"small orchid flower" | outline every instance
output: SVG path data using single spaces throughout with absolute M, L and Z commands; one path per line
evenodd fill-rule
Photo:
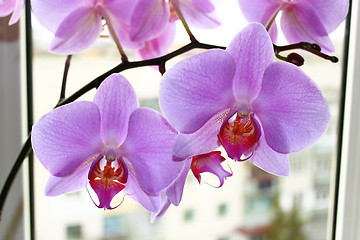
M 4 17 L 11 14 L 12 13 L 11 17 L 9 21 L 9 25 L 12 25 L 16 23 L 19 19 L 21 15 L 21 13 L 24 7 L 24 0 L 4 0 L 0 1 L 0 17 Z
M 349 0 L 238 0 L 241 9 L 246 19 L 251 22 L 260 22 L 265 26 L 272 23 L 270 30 L 273 40 L 275 43 L 277 33 L 275 21 L 273 21 L 278 13 L 282 10 L 281 23 L 281 27 L 285 37 L 289 43 L 305 42 L 318 43 L 326 52 L 334 52 L 334 47 L 328 35 L 337 28 L 340 23 L 344 20 L 347 14 L 349 6 Z
M 137 0 L 32 0 L 32 9 L 34 14 L 41 24 L 54 34 L 55 36 L 51 43 L 50 50 L 56 53 L 65 54 L 73 54 L 87 49 L 99 36 L 103 29 L 102 20 L 105 20 L 107 25 L 113 29 L 119 41 L 124 47 L 137 48 L 142 44 L 131 41 L 129 37 L 129 26 L 132 11 L 136 4 Z
M 161 202 L 160 193 L 171 185 L 183 169 L 184 163 L 180 164 L 172 160 L 172 149 L 177 133 L 160 114 L 153 110 L 145 108 L 138 108 L 138 102 L 134 90 L 128 81 L 119 74 L 113 74 L 102 83 L 96 93 L 93 102 L 83 101 L 75 102 L 55 109 L 41 118 L 33 127 L 32 136 L 32 144 L 35 154 L 43 165 L 51 174 L 46 187 L 46 195 L 54 196 L 79 190 L 89 185 L 95 192 L 99 200 L 98 208 L 112 209 L 111 202 L 114 196 L 122 191 L 141 204 L 151 212 L 159 211 Z
M 294 65 L 284 62 L 274 62 L 274 56 L 273 47 L 269 36 L 263 26 L 257 23 L 253 23 L 246 27 L 235 37 L 226 50 L 211 50 L 188 58 L 176 64 L 164 74 L 160 87 L 159 98 L 160 106 L 164 115 L 173 126 L 181 132 L 175 143 L 173 153 L 176 159 L 180 161 L 189 157 L 210 152 L 222 145 L 230 158 L 239 161 L 248 159 L 260 168 L 273 174 L 286 176 L 289 172 L 288 153 L 299 151 L 309 146 L 319 139 L 326 129 L 329 121 L 329 108 L 327 102 L 318 88 L 313 81 Z
M 201 178 L 200 174 L 206 172 L 211 173 L 218 177 L 220 184 L 218 187 L 220 187 L 224 184 L 224 180 L 228 177 L 232 176 L 232 174 L 224 170 L 221 165 L 221 162 L 225 161 L 225 158 L 221 156 L 221 151 L 214 151 L 209 153 L 199 155 L 187 158 L 183 169 L 179 176 L 171 186 L 166 190 L 161 193 L 161 207 L 158 212 L 152 213 L 151 218 L 151 222 L 154 222 L 164 215 L 167 210 L 171 204 L 178 206 L 182 198 L 185 182 L 189 171 L 191 170 L 200 184 L 201 182 Z
M 131 40 L 136 41 L 148 41 L 157 37 L 163 33 L 169 23 L 170 23 L 177 19 L 176 13 L 171 2 L 174 1 L 184 16 L 189 25 L 198 28 L 213 28 L 219 26 L 220 24 L 215 14 L 215 8 L 211 0 L 193 1 L 195 0 L 173 0 L 169 1 L 165 0 L 139 0 L 134 10 L 131 20 L 131 27 L 130 32 Z

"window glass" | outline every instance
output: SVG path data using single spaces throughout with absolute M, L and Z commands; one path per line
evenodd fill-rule
M 150 214 L 143 207 L 126 196 L 121 206 L 114 210 L 106 211 L 99 209 L 94 205 L 85 189 L 77 193 L 66 196 L 50 197 L 43 196 L 48 175 L 47 171 L 37 162 L 36 175 L 36 216 L 37 226 L 48 226 L 37 228 L 38 240 L 64 240 L 62 233 L 65 229 L 68 239 L 140 239 L 144 240 L 161 239 L 173 240 L 188 239 L 231 240 L 240 239 L 249 240 L 280 239 L 270 236 L 286 235 L 291 239 L 304 239 L 325 240 L 329 230 L 328 219 L 331 208 L 333 182 L 336 157 L 337 128 L 342 66 L 344 25 L 339 29 L 331 35 L 336 48 L 334 55 L 340 58 L 340 63 L 334 64 L 302 51 L 298 51 L 305 59 L 305 65 L 300 68 L 317 83 L 330 104 L 331 114 L 331 121 L 327 131 L 320 141 L 310 148 L 290 155 L 291 174 L 286 177 L 277 177 L 255 167 L 249 162 L 229 162 L 222 167 L 233 173 L 219 189 L 216 177 L 204 174 L 200 186 L 190 171 L 180 206 L 171 206 L 165 215 L 154 223 L 150 225 Z M 36 120 L 56 106 L 60 92 L 62 75 L 66 56 L 52 54 L 47 51 L 50 35 L 34 22 L 34 38 L 35 42 L 34 63 L 34 103 Z M 73 56 L 68 77 L 67 95 L 71 94 L 90 81 L 120 63 L 120 57 L 111 39 L 99 39 L 91 49 Z M 226 46 L 235 34 L 246 25 L 239 12 L 237 2 L 229 0 L 229 4 L 221 4 L 219 15 L 223 17 L 223 26 L 215 30 L 193 31 L 199 41 Z M 146 67 L 123 72 L 135 88 L 141 105 L 159 110 L 157 99 L 161 74 L 152 68 Z M 178 25 L 178 37 L 172 49 L 177 49 L 188 42 L 186 33 L 182 30 L 182 26 Z M 170 61 L 167 68 L 180 59 L 202 51 L 196 50 Z M 84 100 L 93 100 L 94 90 L 79 99 Z M 129 59 L 136 59 L 136 54 L 129 50 L 128 55 Z M 122 197 L 114 199 L 113 206 L 123 201 Z M 75 221 L 81 223 L 81 227 L 69 225 Z M 290 237 L 297 232 L 299 238 Z M 238 28 L 234 28 L 234 22 L 238 23 Z M 56 224 L 46 225 L 48 221 Z

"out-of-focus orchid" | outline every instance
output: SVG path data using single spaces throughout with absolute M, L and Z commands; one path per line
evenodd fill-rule
M 56 53 L 67 54 L 71 54 L 85 50 L 98 38 L 103 28 L 102 21 L 104 19 L 108 27 L 113 29 L 116 36 L 119 41 L 124 47 L 135 48 L 142 46 L 142 44 L 131 41 L 128 34 L 132 10 L 133 10 L 138 0 L 32 0 L 31 3 L 33 12 L 40 23 L 55 35 L 54 39 L 51 43 L 50 50 Z
M 177 19 L 176 14 L 171 2 L 173 1 L 179 8 L 188 24 L 191 26 L 199 28 L 211 28 L 219 26 L 220 23 L 215 14 L 215 8 L 211 0 L 193 1 L 195 0 L 173 0 L 169 1 L 165 0 L 138 0 L 137 6 L 135 8 L 132 16 L 130 34 L 132 40 L 137 41 L 148 41 L 154 39 L 163 33 L 169 23 L 170 23 Z
M 210 50 L 186 59 L 175 65 L 164 74 L 160 88 L 159 99 L 161 110 L 170 123 L 182 133 L 177 138 L 174 148 L 173 155 L 180 161 L 188 157 L 210 152 L 222 145 L 230 157 L 237 161 L 249 159 L 257 166 L 268 172 L 278 175 L 287 175 L 289 171 L 288 153 L 299 151 L 309 146 L 319 139 L 326 129 L 329 121 L 329 107 L 321 92 L 313 81 L 294 65 L 284 62 L 274 62 L 274 56 L 273 47 L 269 36 L 263 26 L 257 23 L 253 23 L 248 26 L 235 37 L 226 50 Z
M 270 31 L 273 41 L 275 41 L 277 33 L 276 26 L 274 19 L 279 12 L 282 11 L 281 23 L 281 27 L 285 37 L 291 43 L 303 42 L 318 43 L 326 52 L 334 52 L 334 47 L 328 35 L 337 28 L 340 23 L 344 20 L 347 14 L 349 6 L 349 0 L 238 0 L 242 12 L 248 21 L 261 23 L 265 26 L 272 23 Z
M 170 22 L 167 26 L 165 31 L 159 36 L 151 40 L 147 41 L 145 41 L 143 47 L 140 49 L 138 51 L 142 59 L 149 59 L 159 57 L 167 53 L 171 46 L 175 37 L 176 31 L 176 26 L 174 22 Z
M 221 156 L 221 151 L 215 151 L 208 153 L 199 155 L 187 158 L 185 161 L 185 165 L 181 173 L 174 183 L 165 191 L 162 192 L 161 197 L 161 207 L 159 211 L 152 214 L 151 217 L 151 222 L 153 222 L 160 218 L 167 210 L 171 204 L 178 206 L 182 198 L 185 182 L 189 171 L 191 170 L 200 184 L 201 182 L 201 178 L 200 174 L 206 172 L 211 173 L 218 177 L 220 183 L 219 187 L 223 186 L 225 178 L 232 176 L 232 173 L 227 172 L 222 168 L 221 163 L 226 159 Z
M 99 201 L 98 208 L 112 209 L 111 201 L 115 195 L 122 191 L 141 204 L 151 212 L 159 212 L 161 201 L 160 193 L 171 185 L 179 175 L 185 164 L 172 161 L 172 149 L 177 133 L 160 114 L 153 110 L 145 108 L 138 108 L 138 102 L 134 91 L 129 82 L 119 74 L 114 74 L 107 78 L 100 86 L 92 102 L 84 101 L 76 102 L 57 108 L 41 118 L 34 126 L 32 132 L 32 144 L 35 154 L 43 165 L 51 174 L 46 189 L 46 194 L 53 196 L 82 189 L 89 184 L 98 196 Z
M 15 24 L 19 19 L 21 15 L 21 13 L 24 7 L 24 0 L 1 0 L 0 3 L 0 17 L 3 17 L 11 14 L 12 13 L 11 17 L 9 21 L 9 25 Z

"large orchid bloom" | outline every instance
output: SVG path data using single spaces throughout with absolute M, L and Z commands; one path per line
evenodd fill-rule
M 0 3 L 0 17 L 3 17 L 11 14 L 12 13 L 11 17 L 9 21 L 9 25 L 15 24 L 19 19 L 21 15 L 21 13 L 24 7 L 24 0 L 1 0 Z
M 242 12 L 248 21 L 261 23 L 265 26 L 275 18 L 279 11 L 282 11 L 281 22 L 281 27 L 285 37 L 291 43 L 295 43 L 304 41 L 319 44 L 326 52 L 334 52 L 334 47 L 328 35 L 337 28 L 340 23 L 344 20 L 347 14 L 349 6 L 349 0 L 238 0 Z M 273 22 L 270 31 L 272 35 L 272 39 L 275 40 L 277 34 L 275 21 Z
M 142 45 L 130 40 L 128 30 L 132 11 L 136 4 L 137 0 L 31 0 L 33 12 L 41 24 L 56 35 L 51 43 L 50 50 L 56 53 L 66 54 L 70 54 L 82 51 L 88 48 L 99 36 L 103 28 L 102 21 L 104 19 L 109 27 L 111 26 L 120 42 L 125 47 L 136 48 Z
M 161 198 L 160 193 L 171 185 L 179 175 L 185 164 L 172 161 L 172 149 L 177 133 L 160 114 L 153 110 L 145 108 L 137 108 L 138 102 L 134 90 L 128 81 L 118 73 L 107 78 L 100 86 L 96 93 L 93 102 L 83 101 L 76 102 L 57 108 L 41 118 L 34 126 L 32 132 L 32 144 L 35 154 L 43 165 L 51 174 L 46 187 L 46 195 L 53 196 L 78 190 L 90 185 L 98 197 L 99 201 L 98 208 L 112 209 L 111 201 L 115 195 L 122 191 L 141 204 L 152 213 L 160 210 Z
M 157 37 L 163 33 L 167 26 L 177 18 L 175 11 L 172 5 L 171 1 L 161 0 L 139 0 L 134 10 L 131 21 L 131 27 L 130 31 L 131 39 L 135 41 L 148 41 Z M 211 28 L 219 26 L 220 23 L 215 14 L 215 8 L 211 0 L 172 0 L 179 8 L 188 24 L 191 26 L 199 28 Z
M 186 59 L 175 65 L 164 74 L 160 88 L 159 99 L 161 110 L 171 124 L 181 132 L 176 141 L 173 153 L 176 159 L 180 161 L 188 157 L 210 152 L 222 145 L 230 158 L 238 161 L 249 159 L 257 166 L 268 172 L 278 175 L 285 175 L 289 173 L 288 153 L 299 151 L 307 147 L 317 141 L 327 128 L 329 117 L 329 108 L 327 102 L 318 88 L 313 81 L 294 65 L 284 62 L 274 62 L 274 56 L 273 47 L 269 36 L 263 26 L 257 23 L 253 23 L 240 32 L 233 40 L 226 50 L 210 50 Z

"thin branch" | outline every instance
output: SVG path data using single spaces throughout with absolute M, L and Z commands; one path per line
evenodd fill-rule
M 66 94 L 66 89 L 67 79 L 68 73 L 70 66 L 72 55 L 68 55 L 65 62 L 63 77 L 62 82 L 62 84 L 60 96 L 59 102 L 60 101 L 65 98 Z
M 20 169 L 21 165 L 26 157 L 32 152 L 31 143 L 31 137 L 29 136 L 22 148 L 7 178 L 0 195 L 0 222 L 5 201 L 10 189 L 19 169 Z
M 328 60 L 334 63 L 336 63 L 338 62 L 338 58 L 336 56 L 332 56 L 325 54 L 321 52 L 321 48 L 318 44 L 305 42 L 301 42 L 299 43 L 282 46 L 273 45 L 275 54 L 277 56 L 282 52 L 291 50 L 300 49 L 304 50 L 320 57 L 326 60 Z

